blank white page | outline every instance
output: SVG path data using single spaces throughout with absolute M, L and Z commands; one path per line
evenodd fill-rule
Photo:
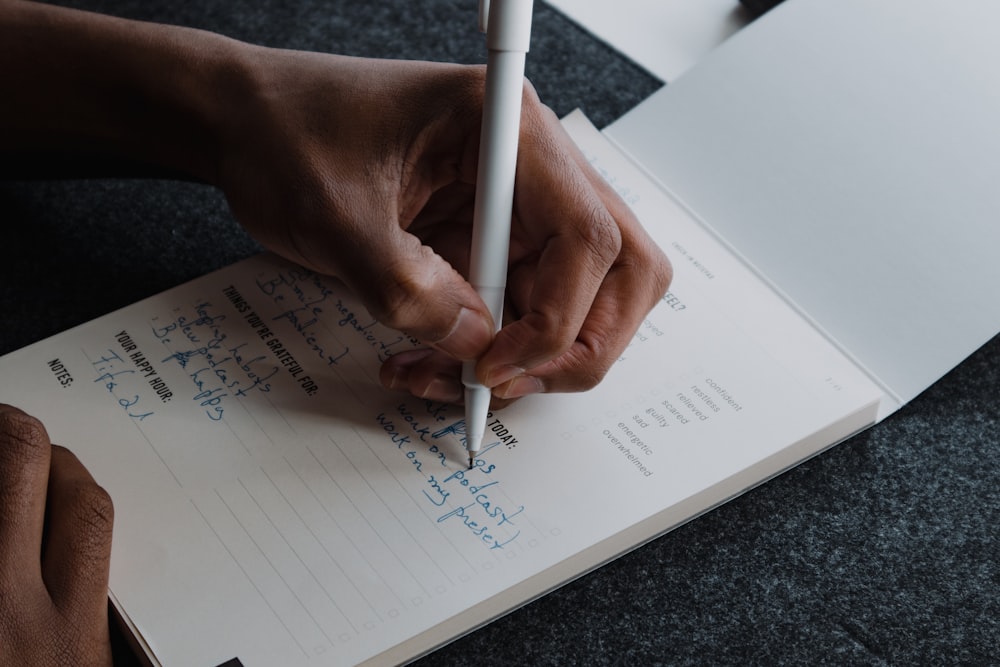
M 1000 3 L 978 0 L 955 3 L 914 3 L 903 0 L 789 0 L 732 38 L 694 68 L 608 128 L 606 132 L 636 160 L 902 402 L 907 402 L 1000 330 L 999 224 L 1000 119 L 1000 39 Z

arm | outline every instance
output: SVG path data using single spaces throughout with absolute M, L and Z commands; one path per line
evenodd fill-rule
M 220 67 L 238 52 L 238 43 L 201 31 L 136 22 L 34 2 L 0 0 L 0 90 L 6 91 L 4 104 L 0 105 L 0 166 L 7 175 L 92 175 L 167 172 L 208 181 L 211 174 L 210 153 L 205 144 L 218 132 L 212 125 L 223 121 L 215 92 L 230 79 Z
M 570 391 L 589 388 L 601 379 L 670 282 L 670 266 L 628 209 L 579 154 L 551 112 L 526 84 L 518 165 L 508 289 L 511 319 L 494 339 L 489 312 L 466 280 L 484 75 L 483 68 L 415 62 L 371 60 L 257 47 L 203 31 L 129 21 L 31 3 L 0 0 L 0 86 L 17 91 L 17 103 L 0 112 L 0 161 L 31 155 L 72 157 L 74 165 L 146 165 L 209 182 L 224 191 L 235 217 L 267 248 L 309 268 L 342 278 L 380 321 L 425 341 L 430 350 L 394 356 L 382 370 L 383 383 L 431 399 L 459 401 L 461 394 L 457 361 L 477 359 L 477 373 L 501 402 L 538 391 Z

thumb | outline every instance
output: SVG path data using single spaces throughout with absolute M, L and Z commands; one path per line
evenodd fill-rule
M 361 249 L 344 277 L 348 284 L 360 297 L 373 316 L 385 325 L 403 331 L 455 359 L 470 360 L 479 358 L 490 345 L 494 337 L 494 325 L 487 308 L 474 289 L 454 267 L 416 237 L 396 226 L 388 240 L 381 238 L 377 248 Z

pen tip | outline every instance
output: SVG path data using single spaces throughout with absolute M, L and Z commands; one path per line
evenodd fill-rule
M 469 464 L 468 469 L 473 469 L 474 465 L 474 456 L 471 452 L 469 455 Z

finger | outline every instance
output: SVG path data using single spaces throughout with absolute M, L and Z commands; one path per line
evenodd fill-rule
M 295 261 L 317 272 L 337 275 L 361 300 L 367 310 L 384 325 L 407 333 L 457 359 L 466 360 L 478 358 L 492 342 L 494 329 L 488 310 L 473 288 L 455 268 L 419 237 L 402 227 L 398 211 L 392 208 L 393 197 L 373 183 L 369 189 L 347 186 L 326 198 L 338 201 L 333 211 L 312 211 L 308 217 L 312 224 L 301 223 L 295 233 Z M 333 239 L 326 221 L 332 218 L 340 220 L 341 234 Z M 420 233 L 433 242 L 430 230 L 420 229 Z
M 476 370 L 488 386 L 495 386 L 567 351 L 576 339 L 607 274 L 620 252 L 622 240 L 618 223 L 591 185 L 578 163 L 559 145 L 554 144 L 549 131 L 543 128 L 529 134 L 524 144 L 518 175 L 519 189 L 516 196 L 517 229 L 525 236 L 524 246 L 537 248 L 538 256 L 528 255 L 534 274 L 529 291 L 516 306 L 521 317 L 503 328 Z M 535 133 L 546 134 L 540 140 Z
M 510 293 L 522 318 L 501 331 L 494 346 L 480 364 L 480 372 L 486 375 L 497 396 L 512 398 L 542 391 L 580 391 L 596 385 L 628 344 L 635 330 L 667 289 L 673 276 L 669 261 L 651 239 L 625 203 L 566 137 L 565 151 L 583 182 L 570 192 L 581 198 L 576 211 L 583 211 L 568 226 L 590 225 L 599 230 L 568 237 L 562 249 L 578 245 L 578 249 L 557 253 L 549 246 L 539 258 L 530 257 L 512 271 Z M 545 316 L 546 310 L 565 317 L 560 328 L 550 326 L 554 318 Z M 618 236 L 615 244 L 614 231 L 607 233 L 608 243 L 600 243 L 603 225 L 612 225 Z M 522 353 L 520 363 L 507 361 L 530 344 L 536 354 Z M 561 269 L 561 263 L 571 261 L 575 251 L 578 271 Z M 615 254 L 606 270 L 602 268 L 610 252 Z M 588 252 L 593 262 L 587 263 Z
M 112 539 L 113 507 L 110 497 L 95 481 L 88 471 L 71 451 L 53 445 L 48 497 L 48 519 L 45 548 L 42 560 L 42 574 L 53 602 L 68 616 L 80 619 L 106 619 L 107 593 Z
M 39 563 L 45 516 L 45 502 L 51 449 L 47 432 L 38 420 L 11 406 L 0 404 L 0 590 L 14 590 L 15 586 L 40 582 L 41 575 Z
M 452 404 L 464 404 L 464 386 L 461 379 L 462 367 L 461 363 L 440 352 L 428 349 L 399 353 L 384 362 L 379 374 L 383 385 L 389 389 L 407 392 L 418 398 Z M 491 409 L 500 409 L 512 403 L 518 396 L 509 398 L 493 395 L 490 404 Z
M 432 250 L 405 232 L 398 232 L 402 237 L 393 249 L 395 254 L 371 276 L 361 294 L 374 316 L 386 325 L 409 334 L 456 359 L 467 360 L 478 358 L 492 342 L 494 327 L 486 306 L 464 277 Z
M 644 274 L 636 272 L 630 265 L 622 264 L 614 266 L 606 278 L 589 314 L 576 338 L 567 351 L 548 361 L 508 380 L 493 388 L 494 394 L 499 397 L 513 399 L 540 392 L 566 392 L 587 390 L 597 385 L 615 363 L 652 306 L 662 293 L 658 295 L 660 282 L 641 278 Z
M 380 380 L 385 388 L 408 392 L 418 398 L 456 404 L 463 402 L 464 388 L 461 381 L 461 362 L 445 354 L 428 349 L 403 352 L 393 355 L 380 368 Z

